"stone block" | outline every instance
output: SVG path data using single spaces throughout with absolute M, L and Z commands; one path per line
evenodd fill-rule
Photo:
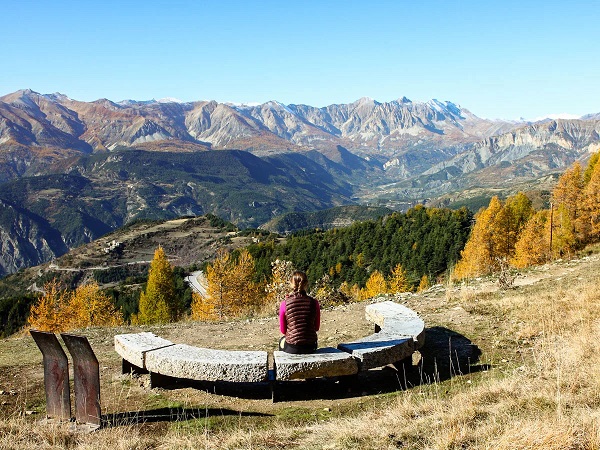
M 307 354 L 292 354 L 281 351 L 275 351 L 274 355 L 276 378 L 278 380 L 285 380 L 340 376 L 353 375 L 358 372 L 358 366 L 356 361 L 352 356 L 347 353 L 331 347 L 319 348 L 315 353 Z
M 380 327 L 382 331 L 397 338 L 408 337 L 412 337 L 417 344 L 418 349 L 424 344 L 425 332 L 425 325 L 423 320 L 412 310 L 400 304 L 390 301 L 385 301 L 367 305 L 365 311 L 367 320 L 376 324 Z
M 256 382 L 268 380 L 268 355 L 266 351 L 232 351 L 201 348 L 191 346 L 184 344 L 178 344 L 169 347 L 146 353 L 146 369 L 151 372 L 172 377 L 204 381 Z
M 411 336 L 401 337 L 382 331 L 369 336 L 365 337 L 352 342 L 339 344 L 338 349 L 348 353 L 357 360 L 360 370 L 368 370 L 376 367 L 380 367 L 394 363 L 410 356 L 415 350 L 416 344 Z
M 147 352 L 175 345 L 170 341 L 159 337 L 150 332 L 142 332 L 136 333 L 116 335 L 114 337 L 115 350 L 123 359 L 136 366 L 145 369 L 145 356 Z

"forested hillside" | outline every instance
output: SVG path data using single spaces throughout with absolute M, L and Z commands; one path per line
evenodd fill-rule
M 595 153 L 584 170 L 578 163 L 563 174 L 553 192 L 551 209 L 536 211 L 527 195 L 520 193 L 503 200 L 496 197 L 474 217 L 467 208 L 455 210 L 417 206 L 404 213 L 395 212 L 379 218 L 325 231 L 317 229 L 301 231 L 284 237 L 261 230 L 228 231 L 212 261 L 204 260 L 203 266 L 206 279 L 206 292 L 184 295 L 184 275 L 191 267 L 173 269 L 168 253 L 158 246 L 163 261 L 151 263 L 163 268 L 153 275 L 167 283 L 173 294 L 168 302 L 160 298 L 167 288 L 151 289 L 144 284 L 146 275 L 137 278 L 132 289 L 128 271 L 117 270 L 111 272 L 113 302 L 125 313 L 124 319 L 143 324 L 171 322 L 190 317 L 195 320 L 226 320 L 234 317 L 260 315 L 273 311 L 287 288 L 291 269 L 305 270 L 310 278 L 309 291 L 326 306 L 383 295 L 425 289 L 435 280 L 459 279 L 499 272 L 507 274 L 511 267 L 521 268 L 565 257 L 570 258 L 586 246 L 600 241 L 600 153 Z M 18 305 L 32 302 L 30 297 L 3 306 L 10 316 L 22 317 L 23 310 Z M 142 305 L 167 302 L 160 307 L 169 312 L 157 318 L 144 312 Z M 48 289 L 44 286 L 45 293 L 40 302 L 48 304 Z M 241 238 L 244 242 L 234 246 L 227 244 Z M 78 277 L 77 285 L 90 282 Z M 187 260 L 197 267 L 202 262 Z M 505 280 L 510 285 L 511 275 L 506 275 Z M 127 279 L 117 279 L 120 273 Z M 66 298 L 73 295 L 66 291 Z
M 262 229 L 284 234 L 301 230 L 312 229 L 320 229 L 324 230 L 348 226 L 355 222 L 360 221 L 372 220 L 385 215 L 391 214 L 394 211 L 385 207 L 375 207 L 355 205 L 350 205 L 346 206 L 340 206 L 324 210 L 304 212 L 299 211 L 284 214 L 273 219 L 260 227 Z
M 405 213 L 394 213 L 379 219 L 356 223 L 348 227 L 324 231 L 313 230 L 293 234 L 282 244 L 276 246 L 273 242 L 261 243 L 250 246 L 249 251 L 255 257 L 258 276 L 270 277 L 270 263 L 276 259 L 291 261 L 296 268 L 307 271 L 310 280 L 314 282 L 328 274 L 333 285 L 338 286 L 343 282 L 364 286 L 371 273 L 376 270 L 387 275 L 398 263 L 403 266 L 412 282 L 417 282 L 423 275 L 436 276 L 443 273 L 459 259 L 461 251 L 469 235 L 472 215 L 465 207 L 457 210 L 430 208 L 418 206 Z

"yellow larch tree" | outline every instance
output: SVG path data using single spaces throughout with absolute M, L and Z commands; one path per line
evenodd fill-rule
M 572 215 L 565 203 L 551 209 L 552 218 L 551 219 L 551 225 L 552 229 L 551 233 L 552 243 L 552 258 L 554 259 L 573 256 L 579 245 L 573 220 Z
M 123 316 L 120 310 L 116 308 L 111 298 L 101 291 L 97 283 L 91 283 L 79 286 L 74 291 L 70 293 L 68 303 L 68 316 L 70 320 L 69 328 L 83 328 L 93 326 L 117 326 L 123 324 Z
M 561 175 L 552 193 L 552 202 L 557 206 L 563 204 L 574 219 L 575 218 L 579 209 L 583 185 L 582 168 L 579 162 L 576 162 L 572 167 L 568 169 Z
M 223 319 L 236 316 L 245 313 L 252 313 L 262 308 L 267 297 L 262 286 L 254 281 L 255 272 L 253 256 L 245 248 L 234 258 L 228 251 L 220 250 L 212 264 L 208 265 L 206 271 L 208 302 L 214 305 L 214 311 L 219 319 Z
M 515 252 L 510 262 L 514 267 L 523 268 L 532 265 L 545 263 L 550 256 L 549 215 L 549 210 L 542 210 L 535 213 L 527 222 L 515 246 Z
M 224 319 L 232 314 L 229 294 L 231 286 L 231 275 L 230 271 L 231 259 L 230 253 L 225 250 L 221 249 L 217 253 L 216 259 L 206 269 L 207 291 L 207 296 L 214 305 L 215 312 L 219 319 Z
M 388 293 L 388 285 L 382 273 L 375 269 L 371 274 L 364 287 L 361 291 L 361 299 L 366 299 L 374 297 L 378 295 Z
M 583 175 L 583 179 L 584 185 L 587 185 L 591 179 L 596 166 L 600 160 L 600 151 L 598 151 L 591 156 L 590 160 L 589 160 Z
M 233 263 L 231 269 L 231 291 L 230 295 L 235 306 L 234 310 L 237 314 L 244 313 L 252 313 L 261 309 L 265 303 L 266 297 L 259 283 L 254 282 L 255 272 L 255 264 L 254 259 L 247 249 L 242 249 Z
M 171 321 L 177 320 L 181 310 L 179 299 L 176 297 L 174 280 L 173 269 L 167 258 L 163 249 L 159 246 L 155 252 L 150 268 L 145 292 L 141 292 L 139 303 L 139 312 L 137 316 L 137 322 L 141 324 L 164 323 Z
M 528 221 L 534 212 L 531 201 L 522 191 L 515 195 L 508 197 L 503 207 L 503 214 L 506 218 L 506 222 L 500 224 L 500 228 L 505 228 L 508 241 L 504 250 L 500 256 L 507 260 L 513 255 L 515 246 L 521 232 Z
M 586 183 L 582 197 L 582 221 L 584 225 L 586 234 L 589 236 L 589 242 L 596 242 L 600 241 L 600 164 L 596 163 L 592 171 L 591 172 L 589 181 Z M 599 151 L 596 155 L 600 155 Z
M 28 322 L 30 327 L 40 331 L 53 332 L 61 332 L 68 329 L 69 318 L 65 315 L 68 303 L 68 293 L 55 278 L 51 281 L 45 283 L 43 288 L 44 294 L 31 306 Z
M 426 274 L 421 277 L 419 285 L 417 289 L 417 292 L 421 292 L 427 290 L 431 285 L 429 278 Z
M 406 292 L 410 291 L 410 285 L 407 279 L 406 273 L 404 269 L 401 264 L 397 264 L 393 269 L 388 283 L 388 288 L 390 293 L 399 293 Z
M 194 291 L 192 294 L 191 315 L 192 320 L 205 321 L 215 321 L 219 318 L 217 313 L 215 309 L 215 305 L 211 298 L 207 296 L 206 297 Z
M 266 285 L 267 303 L 273 306 L 273 310 L 277 311 L 280 303 L 284 300 L 285 295 L 290 289 L 290 281 L 293 270 L 293 265 L 291 261 L 281 260 L 277 259 L 271 263 L 271 281 Z
M 507 232 L 497 227 L 499 222 L 497 219 L 503 208 L 502 204 L 498 197 L 494 196 L 490 201 L 489 206 L 478 213 L 475 217 L 475 222 L 469 238 L 464 248 L 461 252 L 461 258 L 454 268 L 453 277 L 459 279 L 490 273 L 498 267 L 497 259 L 502 255 L 500 249 L 505 248 L 506 242 L 503 238 Z
M 358 284 L 353 284 L 351 287 L 348 282 L 344 280 L 338 289 L 340 292 L 348 298 L 357 301 L 361 300 L 361 290 Z
M 557 216 L 553 216 L 553 222 L 559 226 L 559 232 L 567 246 L 559 248 L 558 253 L 568 253 L 575 249 L 579 244 L 585 241 L 581 220 L 581 215 L 583 188 L 583 179 L 582 168 L 578 161 L 573 166 L 565 171 L 559 179 L 552 193 L 552 202 L 554 211 Z M 554 221 L 554 217 L 558 218 L 558 222 Z

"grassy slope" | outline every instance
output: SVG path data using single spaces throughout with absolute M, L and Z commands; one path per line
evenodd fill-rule
M 112 335 L 137 329 L 85 329 L 101 363 L 102 412 L 120 424 L 90 435 L 70 434 L 65 425 L 38 422 L 44 410 L 41 355 L 28 336 L 0 340 L 0 414 L 0 448 L 256 448 L 324 448 L 335 449 L 430 448 L 559 449 L 600 448 L 600 355 L 596 350 L 600 334 L 600 255 L 596 253 L 583 259 L 562 262 L 522 272 L 515 280 L 515 289 L 500 292 L 494 279 L 483 279 L 462 286 L 436 286 L 423 295 L 407 295 L 397 298 L 421 314 L 428 327 L 427 343 L 423 350 L 423 367 L 400 375 L 391 370 L 369 371 L 349 390 L 331 382 L 303 382 L 281 388 L 284 401 L 272 405 L 266 389 L 235 392 L 212 385 L 172 390 L 149 390 L 146 377 L 134 378 L 119 375 L 119 360 L 112 347 Z M 144 329 L 179 342 L 225 348 L 273 349 L 277 338 L 275 317 L 256 320 L 217 324 L 181 323 L 154 329 Z M 323 312 L 322 346 L 367 334 L 369 327 L 363 319 L 364 304 L 355 304 Z

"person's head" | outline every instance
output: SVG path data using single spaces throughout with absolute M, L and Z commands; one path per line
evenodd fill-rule
M 308 282 L 307 276 L 304 272 L 300 271 L 293 271 L 290 281 L 291 286 L 294 292 L 297 293 L 304 291 L 306 291 L 306 289 Z

